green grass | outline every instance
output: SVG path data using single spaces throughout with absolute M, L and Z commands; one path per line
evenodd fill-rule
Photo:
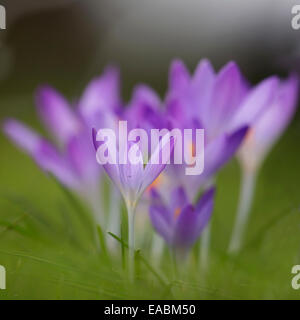
M 251 219 L 248 227 L 245 246 L 241 253 L 235 257 L 229 257 L 226 252 L 233 224 L 238 195 L 239 181 L 239 170 L 235 160 L 227 165 L 218 177 L 216 204 L 212 222 L 212 243 L 209 268 L 206 273 L 200 268 L 197 253 L 197 245 L 194 249 L 187 264 L 177 265 L 178 272 L 173 271 L 172 261 L 166 251 L 162 264 L 158 267 L 149 257 L 149 250 L 137 242 L 136 263 L 136 281 L 132 284 L 128 278 L 126 259 L 126 245 L 99 229 L 97 234 L 100 247 L 96 245 L 94 228 L 87 211 L 50 177 L 41 172 L 31 160 L 11 145 L 2 134 L 0 140 L 1 151 L 0 162 L 0 264 L 5 266 L 7 271 L 7 290 L 0 292 L 0 299 L 234 299 L 300 299 L 300 291 L 296 291 L 291 288 L 291 269 L 293 265 L 300 264 L 300 189 L 299 148 L 300 128 L 296 120 L 273 150 L 260 172 Z M 103 250 L 104 241 L 109 238 L 114 243 L 116 253 Z M 23 114 L 23 119 L 30 119 L 31 114 Z

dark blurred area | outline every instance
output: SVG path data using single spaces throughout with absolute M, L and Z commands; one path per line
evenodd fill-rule
M 236 60 L 245 74 L 253 83 L 273 73 L 285 76 L 290 70 L 299 70 L 300 44 L 300 31 L 293 30 L 291 26 L 291 8 L 298 1 L 280 0 L 256 0 L 252 1 L 224 0 L 201 1 L 197 0 L 166 0 L 162 1 L 126 0 L 7 0 L 0 3 L 6 7 L 7 15 L 7 30 L 0 32 L 0 100 L 10 96 L 31 95 L 39 84 L 48 83 L 56 87 L 71 98 L 76 98 L 90 78 L 101 73 L 104 66 L 113 63 L 120 66 L 122 74 L 124 96 L 128 99 L 130 90 L 135 83 L 140 82 L 150 83 L 162 96 L 167 84 L 167 74 L 170 62 L 175 57 L 182 58 L 192 71 L 200 59 L 204 57 L 210 58 L 217 69 L 230 60 Z

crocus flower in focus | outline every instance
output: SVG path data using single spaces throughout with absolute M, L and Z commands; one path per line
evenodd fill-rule
M 116 70 L 108 68 L 102 76 L 94 80 L 88 86 L 78 104 L 78 108 L 74 111 L 68 102 L 58 93 L 53 89 L 49 87 L 42 87 L 37 91 L 36 100 L 39 115 L 51 135 L 55 139 L 56 144 L 48 141 L 26 126 L 16 120 L 10 119 L 4 123 L 4 131 L 9 138 L 33 158 L 36 162 L 44 171 L 49 172 L 59 180 L 66 187 L 75 191 L 86 200 L 93 210 L 97 220 L 103 224 L 103 219 L 102 212 L 98 212 L 101 208 L 100 193 L 100 182 L 101 170 L 97 164 L 93 146 L 91 142 L 90 135 L 91 126 L 95 124 L 92 119 L 100 119 L 102 124 L 105 119 L 112 118 L 108 115 L 114 113 L 119 100 L 118 83 L 118 74 Z M 107 114 L 106 118 L 100 116 L 104 113 Z
M 241 247 L 246 227 L 249 217 L 256 181 L 257 174 L 262 164 L 268 153 L 279 138 L 289 123 L 296 109 L 297 103 L 298 80 L 295 76 L 291 76 L 286 81 L 278 82 L 271 92 L 260 91 L 260 101 L 269 95 L 268 102 L 258 116 L 252 119 L 248 119 L 250 129 L 248 134 L 238 153 L 238 157 L 242 171 L 242 178 L 240 199 L 235 226 L 233 230 L 232 236 L 229 248 L 229 252 L 234 253 L 238 252 Z M 249 103 L 248 108 L 243 109 L 239 120 L 247 122 L 247 113 L 251 113 L 251 108 L 256 108 Z
M 152 224 L 156 231 L 166 242 L 171 249 L 171 250 L 184 255 L 194 244 L 201 234 L 209 222 L 210 220 L 213 208 L 215 188 L 211 188 L 205 192 L 195 205 L 192 205 L 189 201 L 182 187 L 178 187 L 172 191 L 170 200 L 168 205 L 165 205 L 163 200 L 155 189 L 152 190 L 152 203 L 150 207 L 150 216 Z
M 141 196 L 147 187 L 153 183 L 153 182 L 165 168 L 173 150 L 174 146 L 174 140 L 167 134 L 160 141 L 151 155 L 148 162 L 144 168 L 144 159 L 142 151 L 143 147 L 138 144 L 128 144 L 128 149 L 123 151 L 127 154 L 121 156 L 127 159 L 126 164 L 114 163 L 116 164 L 106 163 L 98 158 L 99 161 L 111 179 L 119 189 L 124 199 L 127 208 L 129 223 L 129 228 L 128 232 L 129 236 L 129 250 L 130 276 L 133 277 L 134 247 L 134 232 L 135 216 L 137 204 Z M 133 145 L 137 146 L 136 154 L 138 158 L 137 163 L 132 164 L 128 157 L 128 152 Z M 101 129 L 97 132 L 94 128 L 92 133 L 95 150 L 97 151 L 101 145 L 101 139 L 98 139 L 98 133 L 101 137 Z M 168 153 L 166 158 L 165 156 L 166 161 L 159 164 L 153 159 L 159 159 L 160 155 Z M 118 155 L 116 159 L 120 159 L 120 155 Z M 121 149 L 116 152 L 120 153 Z M 97 156 L 101 157 L 97 152 Z

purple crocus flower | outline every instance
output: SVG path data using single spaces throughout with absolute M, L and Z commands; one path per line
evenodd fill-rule
M 245 231 L 250 215 L 251 207 L 255 189 L 257 174 L 265 158 L 272 147 L 281 135 L 289 123 L 296 109 L 297 103 L 298 79 L 294 76 L 290 76 L 286 81 L 273 80 L 273 85 L 270 85 L 270 79 L 268 87 L 266 81 L 258 89 L 254 89 L 256 92 L 256 99 L 249 99 L 249 103 L 242 107 L 238 116 L 233 123 L 235 124 L 248 121 L 250 128 L 249 132 L 238 153 L 238 157 L 242 171 L 240 198 L 235 225 L 233 231 L 229 247 L 229 253 L 237 253 L 241 248 Z M 247 117 L 248 114 L 252 115 L 251 110 L 256 109 L 259 102 L 262 106 L 261 111 L 254 117 Z
M 136 208 L 139 200 L 147 187 L 152 184 L 155 179 L 159 176 L 161 172 L 165 169 L 167 162 L 163 162 L 158 164 L 152 159 L 159 159 L 162 154 L 169 153 L 168 157 L 170 158 L 174 145 L 174 140 L 170 139 L 169 135 L 165 135 L 155 148 L 149 159 L 148 163 L 144 167 L 143 147 L 138 144 L 128 144 L 128 149 L 124 150 L 125 154 L 121 155 L 123 159 L 127 158 L 127 164 L 122 164 L 118 163 L 113 164 L 109 163 L 104 164 L 105 162 L 98 158 L 98 160 L 103 166 L 108 175 L 119 189 L 124 199 L 127 209 L 129 224 L 128 222 L 129 252 L 129 267 L 130 277 L 132 280 L 134 273 L 134 244 L 135 240 L 134 236 Z M 128 152 L 133 145 L 137 146 L 136 154 L 138 159 L 137 163 L 131 163 L 130 159 L 128 159 Z M 97 132 L 94 128 L 92 133 L 94 145 L 96 150 L 101 146 L 101 142 L 97 138 L 98 133 L 101 133 L 101 129 Z M 117 159 L 120 159 L 121 150 L 117 150 Z
M 199 176 L 185 176 L 180 167 L 174 168 L 177 172 L 176 177 L 180 179 L 178 184 L 183 184 L 190 198 L 194 199 L 201 187 L 208 183 L 225 164 L 233 157 L 240 146 L 248 130 L 248 125 L 244 123 L 231 129 L 226 126 L 237 111 L 241 103 L 245 98 L 248 89 L 246 83 L 243 79 L 236 64 L 232 62 L 228 63 L 217 75 L 208 60 L 202 60 L 197 67 L 192 77 L 182 62 L 176 59 L 171 65 L 169 79 L 169 89 L 166 98 L 166 110 L 168 118 L 171 123 L 173 128 L 179 128 L 183 129 L 192 128 L 204 129 L 205 143 L 204 172 Z
M 172 250 L 178 250 L 181 252 L 186 252 L 195 243 L 210 220 L 213 208 L 215 188 L 212 188 L 205 192 L 195 205 L 192 205 L 189 201 L 182 187 L 178 187 L 172 191 L 169 204 L 165 205 L 160 195 L 155 190 L 152 190 L 152 204 L 150 207 L 150 216 L 152 224 L 156 231 L 167 243 Z
M 185 176 L 181 166 L 174 166 L 169 169 L 170 173 L 169 178 L 164 180 L 171 181 L 171 184 L 183 185 L 191 201 L 195 199 L 200 189 L 206 189 L 212 184 L 215 177 L 218 172 L 236 153 L 247 133 L 248 129 L 247 122 L 231 128 L 227 126 L 238 111 L 241 104 L 246 98 L 248 91 L 248 84 L 243 78 L 237 65 L 233 62 L 228 63 L 217 74 L 208 60 L 205 59 L 200 61 L 193 75 L 191 75 L 181 60 L 174 60 L 171 65 L 169 77 L 169 87 L 166 98 L 166 112 L 173 128 L 195 128 L 204 129 L 205 144 L 204 167 L 203 173 L 199 176 Z M 201 263 L 204 268 L 207 268 L 210 237 L 210 232 L 208 227 L 203 235 L 201 243 Z
M 290 76 L 287 80 L 280 82 L 272 93 L 272 98 L 263 110 L 253 121 L 249 122 L 250 129 L 248 134 L 238 153 L 238 157 L 241 163 L 241 165 L 247 167 L 247 170 L 256 170 L 261 164 L 272 147 L 287 127 L 295 112 L 297 104 L 298 79 L 294 76 Z M 248 110 L 244 110 L 245 113 Z
M 119 103 L 118 78 L 118 72 L 114 69 L 108 68 L 102 76 L 92 81 L 83 94 L 82 98 L 79 100 L 77 109 L 73 110 L 68 102 L 58 93 L 53 89 L 47 86 L 42 87 L 37 91 L 36 98 L 37 109 L 41 119 L 49 131 L 50 135 L 56 140 L 56 145 L 42 137 L 31 129 L 16 120 L 10 119 L 4 123 L 4 131 L 9 138 L 33 158 L 36 162 L 44 171 L 49 172 L 67 187 L 75 191 L 89 203 L 99 220 L 103 223 L 103 217 L 98 212 L 101 207 L 101 202 L 99 201 L 101 168 L 96 164 L 94 149 L 90 137 L 91 125 L 95 124 L 93 119 L 100 118 L 102 124 L 105 118 L 100 115 L 104 113 L 107 115 L 105 119 L 111 119 Z
M 114 164 L 109 163 L 103 164 L 103 167 L 113 182 L 114 182 L 121 192 L 124 198 L 127 207 L 135 208 L 140 197 L 148 186 L 152 184 L 153 182 L 165 168 L 168 162 L 164 162 L 157 165 L 155 159 L 159 159 L 160 155 L 169 151 L 168 159 L 170 158 L 174 145 L 174 140 L 167 133 L 161 140 L 156 147 L 153 153 L 150 157 L 148 162 L 144 167 L 144 159 L 142 150 L 143 148 L 137 144 L 136 145 L 138 149 L 137 151 L 138 163 L 132 164 L 129 158 L 126 164 L 122 164 L 118 163 Z M 96 151 L 102 143 L 97 140 L 97 131 L 93 128 L 93 140 Z M 129 142 L 127 153 L 134 144 Z M 117 154 L 117 159 L 119 159 L 121 155 Z M 124 156 L 128 158 L 128 153 Z M 98 160 L 103 163 L 102 159 Z M 117 152 L 121 152 L 119 149 Z

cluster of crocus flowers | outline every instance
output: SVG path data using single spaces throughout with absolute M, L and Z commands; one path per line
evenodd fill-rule
M 159 98 L 155 91 L 145 85 L 135 87 L 130 102 L 126 104 L 120 98 L 120 83 L 118 70 L 109 67 L 101 77 L 94 79 L 88 86 L 74 108 L 61 96 L 48 86 L 38 90 L 36 102 L 42 120 L 56 141 L 56 146 L 16 120 L 7 120 L 4 125 L 4 131 L 14 142 L 32 156 L 40 167 L 53 175 L 68 188 L 74 190 L 90 204 L 95 212 L 101 207 L 100 190 L 103 168 L 123 197 L 129 216 L 129 246 L 132 259 L 134 246 L 134 219 L 140 198 L 144 197 L 144 191 L 148 188 L 151 194 L 146 195 L 149 204 L 150 219 L 156 232 L 162 237 L 173 252 L 187 253 L 200 236 L 204 237 L 205 231 L 209 230 L 209 224 L 213 209 L 215 177 L 225 164 L 237 155 L 243 171 L 244 181 L 242 185 L 240 205 L 229 251 L 236 251 L 240 248 L 245 227 L 248 219 L 256 174 L 263 160 L 275 142 L 287 126 L 296 108 L 298 84 L 296 77 L 292 76 L 285 81 L 281 81 L 276 77 L 270 77 L 253 87 L 246 81 L 235 62 L 230 62 L 217 73 L 208 60 L 201 60 L 192 75 L 182 62 L 176 59 L 171 65 L 169 77 L 169 86 L 164 99 Z M 163 137 L 162 141 L 145 162 L 144 152 L 147 147 L 137 144 L 137 157 L 141 160 L 136 163 L 116 164 L 98 164 L 96 160 L 101 155 L 97 151 L 101 145 L 98 135 L 106 128 L 115 129 L 120 120 L 128 122 L 129 128 L 141 128 L 148 132 L 152 129 L 169 129 L 170 134 Z M 151 158 L 163 152 L 165 147 L 170 143 L 169 158 L 174 156 L 176 142 L 172 134 L 172 129 L 204 129 L 204 169 L 201 175 L 187 176 L 183 165 L 171 163 L 152 164 Z M 193 138 L 188 142 L 192 158 L 197 147 Z M 108 225 L 102 212 L 97 214 L 98 220 L 102 225 Z M 116 151 L 126 157 L 129 149 Z M 118 197 L 114 191 L 113 196 Z M 207 240 L 202 243 L 209 244 Z

